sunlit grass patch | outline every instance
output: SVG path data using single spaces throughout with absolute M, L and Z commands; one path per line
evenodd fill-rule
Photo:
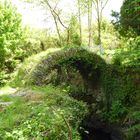
M 80 136 L 77 130 L 80 122 L 87 112 L 87 106 L 82 102 L 77 101 L 68 96 L 68 94 L 60 89 L 49 85 L 45 87 L 32 87 L 32 89 L 27 89 L 19 91 L 14 94 L 10 95 L 11 96 L 5 95 L 0 97 L 0 100 L 3 101 L 13 102 L 14 103 L 10 105 L 5 108 L 1 111 L 0 112 L 0 139 L 16 139 L 14 140 L 23 139 L 37 139 L 37 140 L 45 138 L 47 140 L 53 140 L 68 139 L 69 135 L 69 131 L 66 124 L 64 120 L 65 119 L 70 126 L 72 132 L 73 140 L 80 140 Z M 18 95 L 22 95 L 22 91 L 28 93 L 23 96 Z
M 13 88 L 9 86 L 6 86 L 0 89 L 0 96 L 3 95 L 7 95 L 5 94 L 9 95 L 7 94 L 12 94 L 16 92 L 18 89 L 19 88 Z

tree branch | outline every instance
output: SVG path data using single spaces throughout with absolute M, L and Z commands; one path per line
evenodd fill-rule
M 65 26 L 62 21 L 58 13 L 55 11 L 56 7 L 53 9 L 48 1 L 48 0 L 46 2 L 51 11 L 56 15 L 61 25 L 66 29 L 69 28 Z

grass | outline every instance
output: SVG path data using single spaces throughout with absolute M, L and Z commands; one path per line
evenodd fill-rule
M 26 89 L 12 88 L 9 86 L 0 89 L 0 102 L 10 102 L 14 103 L 5 108 L 0 105 L 0 139 L 9 140 L 29 140 L 33 139 L 38 140 L 69 140 L 69 131 L 68 124 L 71 130 L 72 136 L 72 140 L 81 140 L 80 136 L 77 130 L 81 121 L 84 117 L 88 110 L 86 105 L 82 102 L 80 102 L 68 96 L 67 89 L 63 90 L 57 87 L 54 87 L 50 85 L 43 87 L 32 87 L 27 85 Z M 126 109 L 124 104 L 120 104 L 117 100 L 119 101 L 120 97 L 126 96 L 125 92 L 125 88 L 123 88 L 123 91 L 119 90 L 120 84 L 119 86 L 115 83 L 113 87 L 113 82 L 111 82 L 110 87 L 115 91 L 120 92 L 115 95 L 112 110 L 109 115 L 108 113 L 103 116 L 111 122 L 122 122 L 124 118 L 125 123 L 138 122 L 139 124 L 140 117 L 139 108 L 140 102 L 140 98 L 139 94 L 134 95 L 134 98 L 136 98 L 135 103 L 131 106 L 127 106 Z M 38 65 L 41 59 L 48 57 L 50 52 L 54 52 L 60 49 L 51 49 L 49 50 L 33 56 L 25 60 L 25 61 L 18 71 L 12 76 L 14 77 L 12 81 L 9 85 L 13 87 L 18 87 L 25 88 L 25 82 L 30 80 L 31 74 L 34 69 L 36 65 Z M 137 124 L 125 129 L 125 133 L 128 138 L 126 139 L 130 140 L 134 139 L 140 131 L 140 125 Z M 126 87 L 126 92 L 128 95 L 128 97 L 130 93 L 132 98 L 134 90 L 130 84 L 125 82 L 124 87 Z M 14 92 L 21 92 L 26 91 L 26 95 L 22 97 L 14 96 Z M 128 114 L 122 118 L 122 113 L 128 111 Z M 109 78 L 107 82 L 112 81 Z
M 45 139 L 46 140 L 65 140 L 69 139 L 69 130 L 66 123 L 67 122 L 70 126 L 73 140 L 80 140 L 80 138 L 79 134 L 77 130 L 80 122 L 87 112 L 87 106 L 82 102 L 77 101 L 69 97 L 67 93 L 58 88 L 56 88 L 50 85 L 49 85 L 45 87 L 32 87 L 32 89 L 27 90 L 27 94 L 23 97 L 13 96 L 3 95 L 5 96 L 0 96 L 0 100 L 3 101 L 10 101 L 14 103 L 9 106 L 2 109 L 1 108 L 0 115 L 0 139 L 9 140 L 20 140 L 18 139 L 28 140 L 32 139 L 41 140 Z

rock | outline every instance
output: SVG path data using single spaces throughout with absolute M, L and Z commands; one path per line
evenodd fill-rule
M 0 106 L 2 107 L 6 107 L 14 103 L 12 102 L 0 102 Z
M 33 93 L 34 92 L 28 89 L 22 89 L 24 90 L 20 90 L 15 93 L 16 94 L 9 95 L 12 97 L 24 97 L 28 95 Z

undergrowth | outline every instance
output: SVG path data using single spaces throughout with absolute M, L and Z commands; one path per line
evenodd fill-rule
M 132 67 L 124 65 L 118 65 L 115 61 L 114 64 L 106 64 L 104 60 L 89 50 L 81 48 L 78 49 L 65 49 L 62 51 L 52 50 L 57 52 L 51 54 L 47 51 L 26 60 L 17 73 L 17 74 L 10 85 L 16 87 L 25 85 L 29 87 L 29 83 L 33 84 L 38 83 L 38 85 L 45 85 L 49 83 L 53 83 L 54 80 L 59 81 L 55 84 L 55 88 L 49 87 L 41 88 L 37 87 L 33 89 L 36 91 L 47 92 L 47 96 L 49 100 L 47 100 L 46 96 L 43 96 L 43 100 L 38 104 L 35 103 L 27 105 L 27 101 L 23 103 L 29 112 L 35 112 L 36 117 L 35 121 L 27 115 L 27 119 L 29 123 L 29 126 L 34 127 L 36 134 L 30 134 L 32 130 L 28 133 L 24 133 L 23 129 L 24 130 L 27 126 L 25 119 L 23 119 L 22 125 L 18 128 L 17 126 L 13 131 L 9 131 L 5 134 L 12 135 L 18 135 L 13 132 L 15 130 L 22 135 L 28 138 L 28 136 L 36 136 L 48 138 L 58 139 L 67 139 L 69 134 L 67 126 L 65 123 L 63 116 L 64 115 L 70 124 L 76 124 L 77 126 L 72 128 L 73 137 L 79 139 L 79 135 L 77 131 L 76 131 L 78 124 L 75 122 L 79 122 L 83 117 L 80 113 L 85 112 L 79 108 L 81 107 L 75 105 L 80 103 L 71 98 L 67 95 L 67 91 L 69 91 L 71 81 L 76 89 L 72 87 L 71 91 L 75 91 L 76 98 L 77 100 L 86 99 L 88 94 L 86 90 L 82 86 L 82 82 L 78 80 L 84 79 L 83 82 L 87 82 L 88 86 L 92 81 L 92 87 L 95 88 L 95 92 L 98 92 L 95 87 L 101 86 L 99 87 L 101 94 L 101 102 L 97 100 L 97 106 L 100 107 L 95 109 L 99 112 L 103 120 L 107 120 L 111 123 L 115 123 L 120 124 L 120 127 L 124 128 L 124 132 L 128 140 L 132 140 L 137 137 L 138 133 L 140 133 L 139 125 L 140 119 L 140 113 L 139 108 L 140 104 L 139 83 L 139 69 Z M 37 115 L 39 112 L 36 112 L 39 108 L 41 114 L 44 113 L 51 114 L 49 120 L 49 125 L 45 126 L 46 131 L 41 128 L 35 128 L 41 123 L 40 116 Z M 69 120 L 70 112 L 74 116 L 78 116 L 77 120 L 73 117 L 74 123 Z M 43 121 L 41 122 L 46 122 L 45 117 L 41 117 Z M 63 90 L 63 91 L 56 88 L 59 85 Z M 52 123 L 58 121 L 60 128 L 56 124 Z M 35 123 L 33 122 L 38 123 L 34 126 L 31 126 Z M 34 78 L 34 83 L 30 80 Z M 72 68 L 77 71 L 71 71 Z M 83 89 L 85 90 L 83 95 L 82 93 Z M 90 98 L 92 104 L 93 103 L 92 98 Z M 79 82 L 77 87 L 76 82 Z M 50 109 L 43 109 L 47 107 L 46 106 Z M 32 111 L 32 106 L 35 108 Z M 79 78 L 81 74 L 82 78 Z M 103 100 L 102 97 L 102 92 L 103 94 Z M 3 122 L 8 122 L 4 120 Z M 60 130 L 65 130 L 61 132 Z M 24 116 L 26 117 L 26 113 Z M 11 123 L 11 125 L 15 123 Z
M 69 139 L 69 133 L 73 134 L 72 135 L 72 139 L 75 140 L 80 140 L 80 136 L 77 130 L 80 122 L 87 112 L 87 108 L 85 104 L 83 102 L 77 101 L 69 97 L 65 90 L 64 92 L 58 88 L 53 87 L 49 85 L 50 86 L 42 87 L 32 87 L 32 90 L 30 90 L 26 89 L 27 95 L 26 95 L 22 97 L 18 95 L 22 94 L 22 89 L 19 93 L 17 92 L 14 97 L 14 94 L 11 94 L 11 96 L 6 95 L 0 96 L 0 100 L 3 101 L 13 102 L 14 103 L 5 108 L 1 108 L 0 111 L 0 139 L 9 140 L 23 140 L 21 139 L 28 140 L 32 139 L 41 140 L 59 140 L 63 139 L 64 140 Z M 69 129 L 67 125 L 69 125 Z

